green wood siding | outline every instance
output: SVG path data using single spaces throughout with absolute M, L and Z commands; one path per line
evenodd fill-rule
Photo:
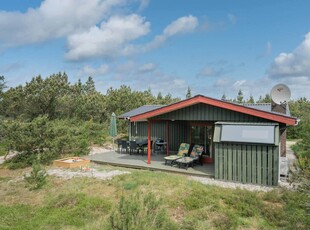
M 253 116 L 221 108 L 201 103 L 187 107 L 158 116 L 151 119 L 154 119 L 183 120 L 190 121 L 188 120 L 194 121 L 192 120 L 201 121 L 223 121 L 246 122 L 263 122 L 267 120 Z
M 180 143 L 184 143 L 182 142 L 189 143 L 190 141 L 190 123 L 186 121 L 169 121 L 169 151 L 174 152 L 176 152 L 179 148 Z M 167 140 L 167 134 L 166 121 L 157 121 L 152 123 L 151 128 L 151 136 L 152 140 L 156 140 L 157 138 L 161 138 L 165 140 Z M 131 136 L 134 138 L 147 138 L 147 129 L 148 125 L 147 122 L 134 122 L 136 123 L 131 123 Z
M 243 183 L 259 184 L 271 186 L 274 186 L 278 184 L 279 150 L 279 146 L 263 145 L 235 144 L 233 143 L 215 143 L 215 179 L 225 180 L 230 181 L 235 181 Z
M 136 123 L 131 123 L 131 134 L 132 138 L 147 138 L 148 134 L 148 123 L 146 122 L 134 122 Z M 155 139 L 160 138 L 166 140 L 167 138 L 166 126 L 166 122 L 164 121 L 162 122 L 157 122 L 152 124 L 151 127 L 151 136 L 152 140 L 157 140 Z

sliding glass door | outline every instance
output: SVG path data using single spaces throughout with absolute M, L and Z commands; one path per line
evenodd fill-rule
M 198 123 L 195 123 L 191 124 L 191 143 L 203 145 L 205 150 L 206 154 L 209 154 L 209 152 L 211 157 L 212 157 L 213 149 L 213 125 L 211 124 Z

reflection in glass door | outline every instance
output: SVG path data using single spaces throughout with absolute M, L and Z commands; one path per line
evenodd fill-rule
M 209 124 L 192 124 L 191 127 L 191 143 L 203 145 L 206 153 L 208 156 L 210 153 L 210 157 L 212 157 L 213 141 L 212 142 L 213 132 L 213 126 Z

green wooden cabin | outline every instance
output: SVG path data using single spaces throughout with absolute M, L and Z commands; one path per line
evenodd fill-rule
M 118 118 L 128 120 L 130 139 L 148 138 L 149 143 L 159 138 L 167 142 L 167 154 L 175 153 L 178 150 L 180 143 L 192 143 L 204 145 L 213 161 L 215 165 L 214 179 L 247 183 L 269 185 L 277 185 L 279 178 L 279 156 L 285 155 L 286 125 L 297 125 L 298 119 L 285 114 L 271 111 L 271 104 L 251 105 L 242 105 L 198 95 L 189 99 L 183 100 L 176 103 L 164 106 L 144 106 L 128 112 L 119 116 Z M 149 163 L 151 163 L 151 150 L 148 148 L 148 155 Z

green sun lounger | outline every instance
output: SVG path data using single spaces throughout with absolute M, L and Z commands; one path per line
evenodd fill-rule
M 181 158 L 185 156 L 187 156 L 189 149 L 190 145 L 187 143 L 181 143 L 177 155 L 173 155 L 167 156 L 163 159 L 165 159 L 165 166 L 169 161 L 171 166 L 175 163 L 176 160 Z

